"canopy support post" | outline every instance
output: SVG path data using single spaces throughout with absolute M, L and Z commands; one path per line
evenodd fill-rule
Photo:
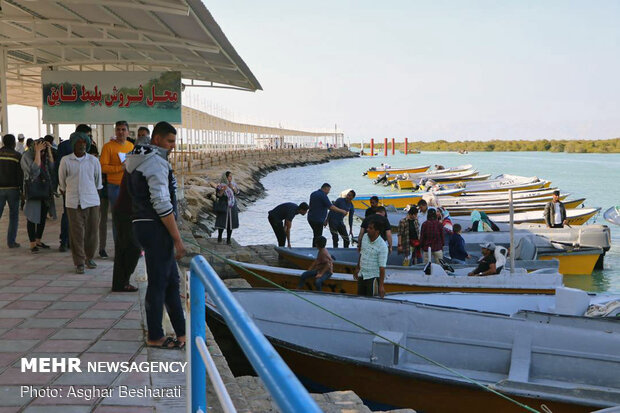
M 7 72 L 8 68 L 7 59 L 7 51 L 5 46 L 0 49 L 0 118 L 1 126 L 0 130 L 3 135 L 9 133 L 8 116 L 7 89 Z

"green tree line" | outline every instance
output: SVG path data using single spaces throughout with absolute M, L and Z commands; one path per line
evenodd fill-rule
M 620 137 L 615 139 L 599 140 L 549 140 L 545 139 L 539 140 L 502 140 L 480 141 L 461 141 L 449 142 L 445 140 L 439 140 L 431 142 L 413 141 L 408 143 L 408 147 L 409 151 L 415 150 L 424 151 L 469 151 L 473 152 L 494 151 L 541 151 L 575 153 L 620 153 Z M 375 151 L 383 152 L 383 142 L 375 142 Z M 397 150 L 404 151 L 404 142 L 397 142 L 395 146 Z M 350 146 L 360 148 L 361 143 L 355 143 Z M 365 143 L 365 151 L 369 153 L 369 144 Z M 388 141 L 388 151 L 391 150 L 391 145 Z

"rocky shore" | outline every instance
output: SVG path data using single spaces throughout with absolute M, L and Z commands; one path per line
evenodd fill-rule
M 190 224 L 192 233 L 199 238 L 209 238 L 214 229 L 215 215 L 213 211 L 213 203 L 215 199 L 215 191 L 208 182 L 218 183 L 224 172 L 231 171 L 241 191 L 237 199 L 240 213 L 254 202 L 264 196 L 264 187 L 259 180 L 270 172 L 280 169 L 323 163 L 336 159 L 356 157 L 356 154 L 346 149 L 338 149 L 329 151 L 318 149 L 291 149 L 289 150 L 261 151 L 244 153 L 237 156 L 224 157 L 220 158 L 219 162 L 189 174 L 185 174 L 181 183 L 181 210 L 184 220 Z

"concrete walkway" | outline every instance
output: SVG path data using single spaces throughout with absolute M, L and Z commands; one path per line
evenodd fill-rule
M 156 374 L 144 373 L 85 372 L 86 363 L 96 361 L 184 361 L 184 351 L 145 348 L 145 323 L 143 299 L 147 283 L 131 281 L 140 287 L 139 293 L 111 293 L 113 256 L 106 260 L 95 258 L 98 268 L 81 275 L 75 274 L 70 252 L 58 253 L 59 220 L 48 220 L 42 241 L 53 247 L 34 255 L 29 250 L 24 216 L 21 212 L 17 242 L 23 246 L 18 249 L 8 249 L 5 244 L 8 221 L 7 208 L 0 221 L 0 366 L 0 413 L 17 412 L 107 412 L 142 413 L 158 411 L 180 412 L 185 410 L 185 376 L 181 373 Z M 37 373 L 21 371 L 21 357 L 80 357 L 82 373 Z M 120 389 L 171 388 L 180 384 L 180 397 L 121 397 Z M 111 228 L 109 224 L 108 246 L 107 251 L 112 256 Z M 142 259 L 135 274 L 145 274 Z M 96 393 L 108 388 L 114 389 L 114 394 Z M 50 390 L 47 394 L 37 394 L 36 389 Z M 50 397 L 54 389 L 58 391 L 56 397 Z M 82 395 L 77 394 L 80 388 L 86 390 Z

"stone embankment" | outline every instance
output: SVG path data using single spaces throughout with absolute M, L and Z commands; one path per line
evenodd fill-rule
M 218 183 L 225 171 L 231 171 L 240 190 L 238 198 L 238 205 L 241 212 L 258 199 L 264 196 L 264 188 L 259 180 L 270 172 L 279 169 L 322 163 L 335 159 L 355 157 L 355 154 L 346 149 L 327 150 L 315 149 L 284 149 L 282 150 L 238 152 L 225 154 L 210 158 L 209 163 L 202 163 L 203 169 L 196 170 L 197 165 L 193 164 L 193 172 L 182 175 L 181 181 L 182 195 L 181 208 L 184 219 L 192 224 L 192 232 L 199 237 L 209 237 L 213 230 L 215 216 L 212 211 L 215 198 L 214 190 L 208 183 Z

